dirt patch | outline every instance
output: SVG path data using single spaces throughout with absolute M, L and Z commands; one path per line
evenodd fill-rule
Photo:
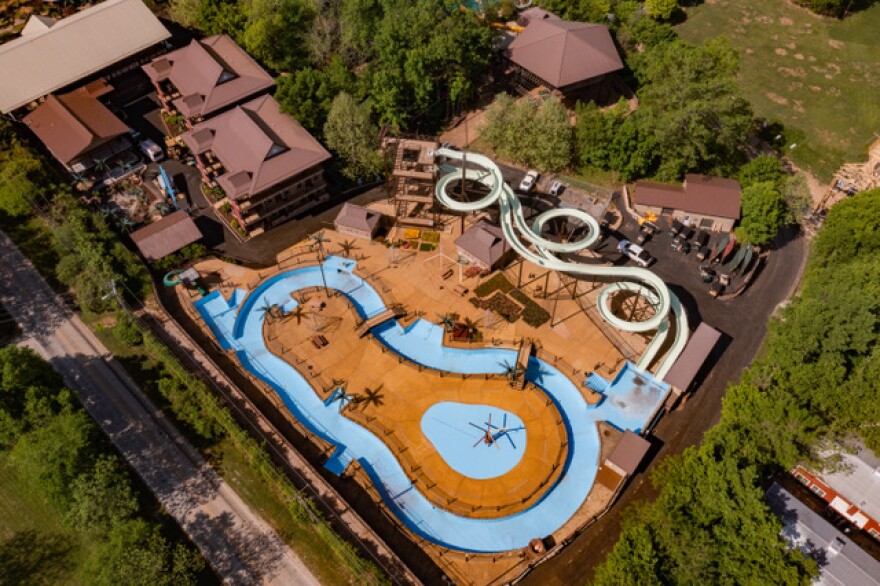
M 780 25 L 786 26 L 790 26 L 794 24 L 794 22 L 792 19 L 785 17 L 781 17 L 778 21 Z
M 810 86 L 810 90 L 814 92 L 821 92 L 822 90 L 822 88 L 818 86 Z
M 796 53 L 798 54 L 794 54 L 794 58 L 798 60 L 802 60 L 804 59 L 804 55 L 800 53 Z
M 776 48 L 774 52 L 778 55 L 783 56 L 787 55 L 787 50 L 783 48 L 779 47 L 781 48 Z
M 805 112 L 805 108 L 803 106 L 802 101 L 796 99 L 793 103 L 793 108 L 796 112 L 803 113 Z
M 775 103 L 782 105 L 788 104 L 788 99 L 772 92 L 769 92 L 766 94 L 769 99 Z
M 842 41 L 837 40 L 833 39 L 828 39 L 828 44 L 832 47 L 836 49 L 840 49 L 844 47 L 845 45 L 846 44 Z
M 781 67 L 776 70 L 786 76 L 798 78 L 802 78 L 806 76 L 806 73 L 804 69 L 799 67 L 797 68 Z

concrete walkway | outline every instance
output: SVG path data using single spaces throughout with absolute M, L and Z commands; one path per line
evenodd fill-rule
M 152 404 L 98 339 L 63 303 L 4 233 L 0 232 L 0 301 L 21 326 L 25 343 L 46 359 L 63 375 L 67 385 L 76 392 L 87 410 L 166 509 L 179 523 L 212 567 L 226 584 L 319 585 L 318 581 L 278 536 L 205 461 L 192 446 Z

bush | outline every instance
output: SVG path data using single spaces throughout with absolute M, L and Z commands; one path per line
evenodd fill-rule
M 436 248 L 436 244 L 431 243 L 427 242 L 423 242 L 419 247 L 419 250 L 424 251 L 431 251 L 435 249 Z
M 126 313 L 120 312 L 117 315 L 117 323 L 113 330 L 113 334 L 119 341 L 128 346 L 137 346 L 143 343 L 143 337 L 138 327 Z
M 481 298 L 486 297 L 496 291 L 501 291 L 502 293 L 506 293 L 512 290 L 513 286 L 509 281 L 501 272 L 474 288 L 474 293 L 476 296 Z
M 479 309 L 486 309 L 494 311 L 500 315 L 507 321 L 511 323 L 515 322 L 520 316 L 522 312 L 522 308 L 511 300 L 504 294 L 500 292 L 496 292 L 493 296 L 486 300 L 473 297 L 470 300 L 473 305 Z
M 550 314 L 534 301 L 521 291 L 517 289 L 510 292 L 510 296 L 517 301 L 523 304 L 524 308 L 522 316 L 524 322 L 533 327 L 538 328 L 550 319 Z

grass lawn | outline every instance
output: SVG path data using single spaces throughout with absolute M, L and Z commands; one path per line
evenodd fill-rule
M 864 161 L 867 147 L 880 133 L 880 35 L 877 31 L 880 20 L 880 4 L 841 20 L 818 17 L 784 0 L 709 0 L 704 4 L 687 9 L 687 20 L 677 28 L 682 37 L 697 44 L 723 34 L 740 50 L 741 60 L 740 82 L 745 95 L 752 103 L 758 115 L 783 123 L 788 128 L 787 141 L 798 145 L 785 151 L 797 164 L 810 170 L 821 180 L 828 181 L 842 163 Z
M 20 479 L 7 464 L 8 454 L 0 450 L 0 584 L 78 584 L 86 582 L 85 566 L 93 548 L 92 543 L 83 535 L 62 526 L 57 512 L 40 497 L 34 487 Z

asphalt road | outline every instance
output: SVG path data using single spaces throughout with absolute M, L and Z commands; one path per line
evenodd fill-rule
M 278 536 L 216 473 L 177 430 L 149 401 L 102 344 L 74 313 L 68 309 L 4 233 L 0 232 L 0 302 L 21 326 L 24 342 L 46 359 L 62 374 L 69 387 L 76 392 L 87 410 L 166 509 L 180 524 L 211 566 L 226 584 L 300 584 L 317 586 L 319 582 Z
M 630 504 L 654 500 L 658 493 L 648 479 L 647 470 L 656 466 L 659 461 L 700 443 L 705 432 L 719 421 L 722 399 L 730 381 L 735 381 L 756 355 L 766 334 L 767 322 L 778 306 L 792 294 L 799 280 L 807 252 L 807 240 L 795 229 L 786 229 L 780 234 L 765 266 L 749 288 L 738 297 L 727 300 L 712 299 L 699 277 L 699 264 L 693 254 L 685 256 L 671 250 L 671 240 L 665 231 L 644 246 L 658 261 L 650 268 L 672 287 L 687 309 L 692 328 L 705 321 L 725 334 L 709 359 L 711 370 L 685 405 L 662 418 L 650 437 L 655 449 L 609 512 L 577 538 L 557 556 L 540 565 L 524 580 L 524 584 L 539 586 L 583 584 L 592 577 L 595 567 L 603 561 L 619 537 L 622 513 Z M 617 235 L 609 238 L 601 252 L 611 251 L 611 256 L 621 256 L 615 252 L 619 237 L 632 238 L 637 234 L 637 225 L 628 217 Z M 615 262 L 631 262 L 618 257 Z

